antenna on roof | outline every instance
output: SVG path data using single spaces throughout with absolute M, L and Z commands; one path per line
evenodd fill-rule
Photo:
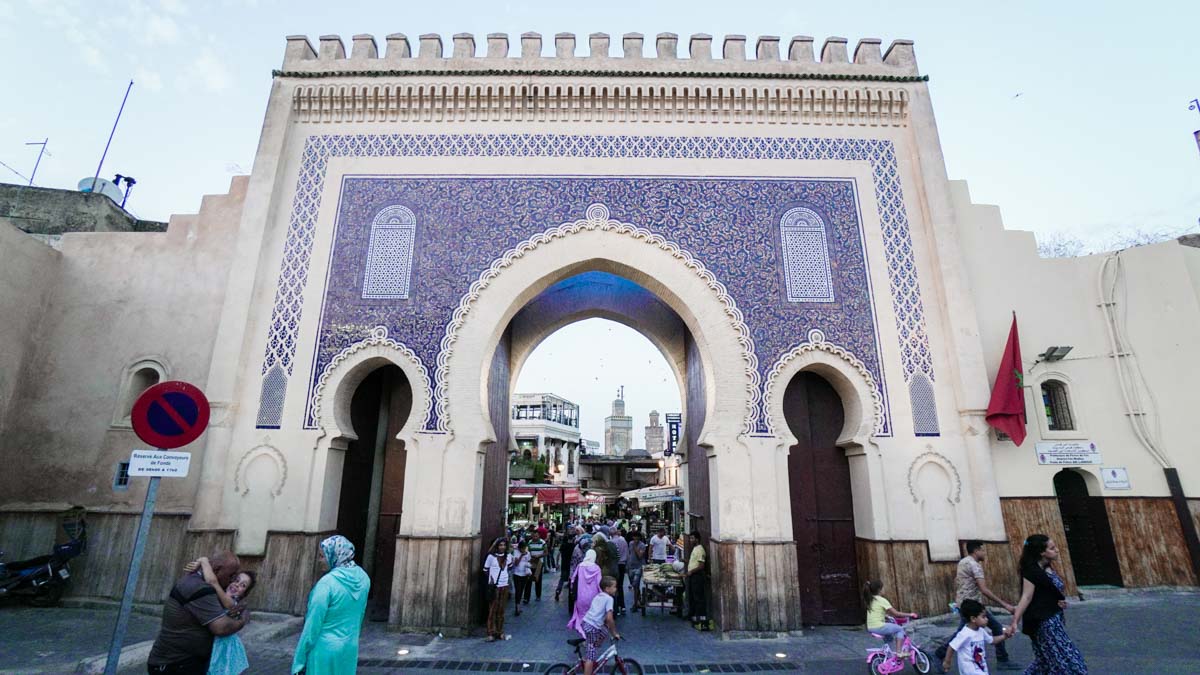
M 32 172 L 29 178 L 28 183 L 29 186 L 33 186 L 34 179 L 39 166 L 42 159 L 43 155 L 48 154 L 46 151 L 46 147 L 48 144 L 48 136 L 41 142 L 27 142 L 26 145 L 40 145 L 41 147 L 39 154 Z
M 133 85 L 133 80 L 130 80 L 129 84 L 108 139 L 99 164 L 93 177 L 90 191 L 94 192 L 98 181 L 100 173 L 116 129 L 122 114 L 130 92 Z

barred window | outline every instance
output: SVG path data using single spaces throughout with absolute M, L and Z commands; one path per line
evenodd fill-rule
M 1075 430 L 1075 425 L 1071 410 L 1067 387 L 1063 382 L 1056 380 L 1047 380 L 1041 384 L 1042 399 L 1048 428 L 1051 431 L 1060 431 Z
M 403 206 L 391 206 L 382 210 L 374 219 L 371 228 L 362 295 L 363 299 L 405 299 L 409 297 L 415 239 L 416 223 L 413 211 Z
M 788 302 L 819 302 L 826 303 L 834 301 L 832 271 L 825 223 L 815 211 L 801 206 L 785 212 L 780 222 L 780 233 L 787 298 Z

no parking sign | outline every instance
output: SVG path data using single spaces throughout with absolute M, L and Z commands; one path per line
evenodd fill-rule
M 140 439 L 156 448 L 173 449 L 189 444 L 200 436 L 207 426 L 210 414 L 209 404 L 205 396 L 196 386 L 180 381 L 169 381 L 152 386 L 140 395 L 132 409 L 131 418 L 133 429 Z
M 130 459 L 127 475 L 150 477 L 121 603 L 105 667 L 105 675 L 115 675 L 132 607 L 133 598 L 152 519 L 160 477 L 186 477 L 191 455 L 183 452 L 165 452 L 192 443 L 203 433 L 209 423 L 210 409 L 207 399 L 197 387 L 181 381 L 168 381 L 150 387 L 139 396 L 131 412 L 131 420 L 134 431 L 141 440 L 155 447 L 157 451 L 134 450 Z

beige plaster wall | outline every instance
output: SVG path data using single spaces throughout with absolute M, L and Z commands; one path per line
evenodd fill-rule
M 991 438 L 994 468 L 1002 496 L 1053 496 L 1052 477 L 1063 467 L 1038 465 L 1034 443 L 1043 440 L 1090 440 L 1098 445 L 1104 464 L 1082 468 L 1097 477 L 1100 466 L 1127 467 L 1133 490 L 1102 490 L 1105 496 L 1164 496 L 1168 494 L 1162 468 L 1137 440 L 1128 421 L 1099 305 L 1098 274 L 1105 255 L 1057 259 L 1039 258 L 1033 233 L 1004 230 L 997 207 L 972 204 L 966 182 L 953 182 L 955 208 L 961 221 L 961 243 L 979 319 L 989 380 L 993 380 L 1007 340 L 1013 310 L 1017 313 L 1027 384 L 1028 437 L 1021 447 Z M 1117 308 L 1149 390 L 1154 392 L 1153 408 L 1161 426 L 1162 447 L 1179 471 L 1186 494 L 1200 494 L 1200 458 L 1195 451 L 1194 415 L 1200 399 L 1194 384 L 1200 380 L 1200 361 L 1196 357 L 1196 345 L 1200 344 L 1200 305 L 1196 273 L 1200 268 L 1200 250 L 1173 241 L 1121 251 L 1124 275 Z M 1042 412 L 1040 385 L 1048 377 L 1067 381 L 1078 432 L 1050 432 Z M 1062 361 L 1032 365 L 1038 354 L 1051 345 L 1072 345 L 1073 351 Z
M 63 236 L 57 275 L 45 285 L 46 307 L 10 408 L 15 411 L 2 443 L 5 462 L 20 461 L 23 471 L 0 474 L 0 504 L 5 509 L 78 504 L 101 510 L 140 510 L 146 479 L 134 479 L 127 490 L 113 490 L 112 482 L 117 462 L 128 457 L 130 451 L 141 446 L 117 406 L 129 365 L 148 359 L 161 363 L 168 379 L 186 380 L 204 388 L 216 325 L 223 300 L 231 255 L 247 180 L 235 177 L 229 194 L 204 197 L 199 214 L 173 217 L 166 233 L 73 233 Z M 164 481 L 159 496 L 158 512 L 189 511 L 199 476 L 204 438 L 184 449 L 193 452 L 193 469 L 186 479 Z
M 5 219 L 0 219 L 0 438 L 4 438 L 10 415 L 9 404 L 17 388 L 20 375 L 27 361 L 27 356 L 38 340 L 40 324 L 50 290 L 59 271 L 61 255 L 54 249 L 20 230 Z

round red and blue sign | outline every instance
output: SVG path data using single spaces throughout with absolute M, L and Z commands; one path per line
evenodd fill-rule
M 208 425 L 210 413 L 209 403 L 204 395 L 196 386 L 180 381 L 168 381 L 152 386 L 140 395 L 132 409 L 131 420 L 134 431 L 143 442 L 160 449 L 174 449 L 189 444 L 200 436 Z

